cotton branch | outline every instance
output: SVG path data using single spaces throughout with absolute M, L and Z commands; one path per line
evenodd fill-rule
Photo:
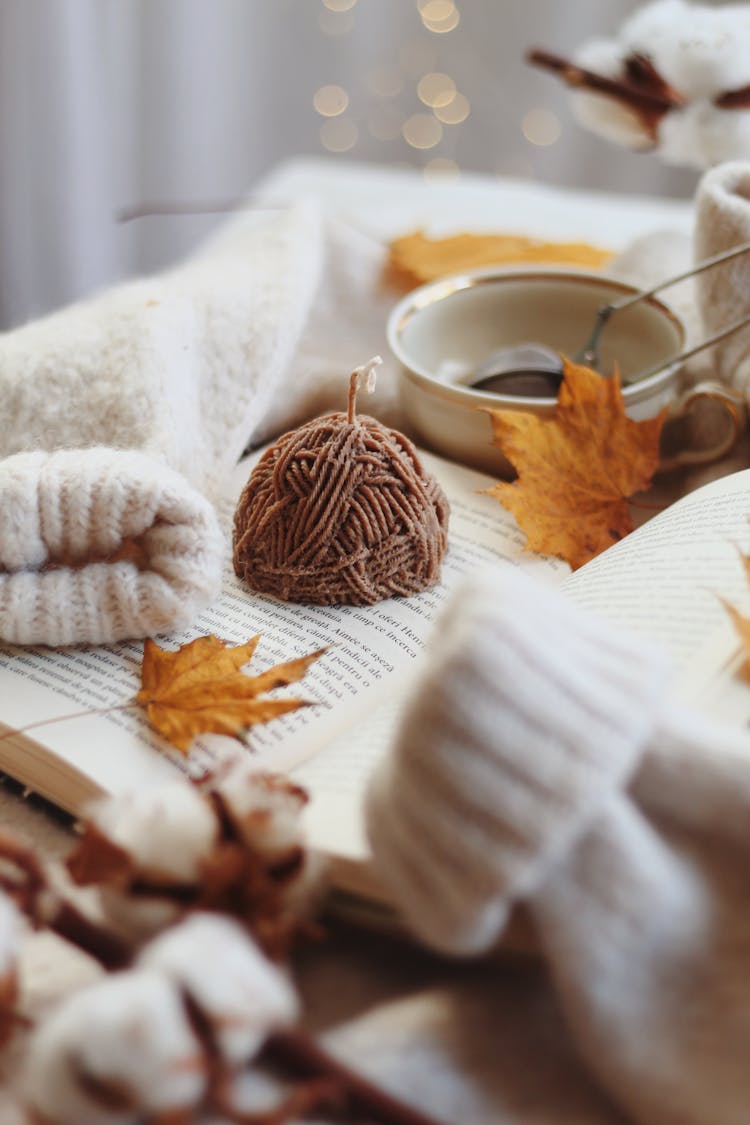
M 635 54 L 624 60 L 625 78 L 610 78 L 580 66 L 563 57 L 541 49 L 533 49 L 526 55 L 528 63 L 558 74 L 567 85 L 579 89 L 585 89 L 613 98 L 634 112 L 650 135 L 654 137 L 659 123 L 666 113 L 683 105 L 684 97 L 662 79 L 649 59 L 645 55 Z

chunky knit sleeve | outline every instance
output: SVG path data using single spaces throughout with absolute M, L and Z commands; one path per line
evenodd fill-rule
M 636 641 L 625 640 L 566 604 L 560 596 L 511 573 L 493 594 L 477 580 L 460 592 L 438 634 L 436 651 L 389 754 L 372 781 L 366 810 L 378 872 L 414 930 L 428 943 L 457 954 L 485 950 L 495 941 L 514 901 L 526 902 L 578 1048 L 592 1070 L 633 1120 L 649 1125 L 741 1125 L 750 1105 L 750 933 L 747 872 L 750 854 L 750 735 L 690 710 L 672 698 L 661 659 Z

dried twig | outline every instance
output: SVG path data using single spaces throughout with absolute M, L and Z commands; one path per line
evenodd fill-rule
M 92 956 L 108 970 L 125 967 L 132 958 L 132 948 L 109 930 L 92 920 L 51 886 L 44 866 L 32 848 L 8 832 L 0 831 L 0 888 L 11 897 L 34 925 L 45 927 Z

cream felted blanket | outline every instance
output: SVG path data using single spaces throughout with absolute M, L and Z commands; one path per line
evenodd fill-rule
M 386 299 L 377 291 L 383 247 L 340 223 L 324 218 L 315 206 L 302 204 L 282 213 L 240 213 L 183 265 L 159 276 L 129 284 L 0 336 L 0 397 L 4 419 L 0 435 L 0 640 L 23 644 L 103 643 L 182 628 L 219 592 L 226 541 L 214 508 L 226 477 L 246 447 L 318 410 L 341 402 L 346 373 L 366 355 L 382 349 Z

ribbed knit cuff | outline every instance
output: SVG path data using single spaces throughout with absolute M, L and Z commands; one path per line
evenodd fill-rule
M 220 591 L 225 542 L 212 507 L 181 475 L 140 452 L 93 449 L 21 453 L 0 462 L 0 640 L 18 644 L 110 643 L 185 627 Z
M 429 943 L 447 950 L 469 952 L 485 949 L 496 939 L 512 902 L 533 892 L 551 865 L 585 829 L 610 793 L 627 782 L 651 731 L 667 677 L 666 661 L 641 643 L 623 636 L 568 604 L 563 596 L 513 570 L 501 576 L 480 576 L 459 590 L 435 632 L 432 660 L 404 716 L 392 751 L 373 777 L 366 801 L 368 829 L 378 870 L 412 927 Z
M 700 261 L 750 241 L 750 161 L 737 161 L 721 164 L 704 175 L 697 190 L 694 247 L 696 260 Z M 706 334 L 712 334 L 750 313 L 750 253 L 706 271 L 695 279 L 699 310 Z M 750 348 L 747 331 L 730 337 L 715 350 L 719 375 L 750 400 Z

